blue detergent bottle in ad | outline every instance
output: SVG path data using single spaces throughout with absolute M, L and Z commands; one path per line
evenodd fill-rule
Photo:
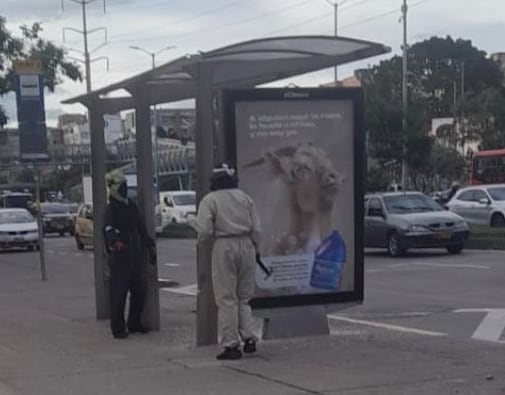
M 311 275 L 310 285 L 315 288 L 325 289 L 334 291 L 339 289 L 340 285 L 342 269 L 346 258 L 346 250 L 345 243 L 338 231 L 335 230 L 326 238 L 316 250 Z

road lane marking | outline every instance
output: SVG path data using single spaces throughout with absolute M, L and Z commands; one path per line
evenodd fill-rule
M 460 268 L 479 269 L 487 270 L 491 268 L 490 267 L 485 265 L 467 264 L 445 264 L 426 262 L 413 262 L 410 264 L 421 266 L 439 267 L 444 268 Z
M 341 316 L 332 315 L 328 315 L 328 318 L 333 319 L 339 321 L 368 326 L 384 329 L 401 332 L 422 335 L 426 336 L 439 337 L 447 336 L 447 334 L 442 332 L 437 332 L 408 327 L 389 324 L 373 321 L 355 319 L 347 317 Z
M 505 309 L 459 309 L 453 311 L 456 313 L 487 313 L 486 315 L 472 336 L 473 339 L 493 342 L 505 344 L 505 340 L 500 340 L 502 334 L 505 329 Z
M 445 264 L 429 262 L 411 262 L 409 263 L 395 264 L 387 265 L 387 268 L 368 269 L 364 271 L 367 273 L 389 273 L 395 271 L 400 271 L 405 269 L 412 270 L 419 269 L 423 267 L 443 268 L 454 269 L 471 269 L 488 270 L 492 268 L 490 266 L 473 264 Z
M 191 285 L 174 288 L 161 288 L 163 291 L 178 294 L 189 296 L 197 296 L 198 292 L 198 286 L 197 284 L 193 284 Z
M 165 263 L 162 265 L 169 267 L 179 267 L 182 265 L 175 263 Z

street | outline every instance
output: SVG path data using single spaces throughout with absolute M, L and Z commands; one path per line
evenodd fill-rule
M 38 253 L 32 252 L 0 252 L 0 315 L 2 319 L 0 332 L 0 394 L 16 395 L 49 394 L 55 395 L 100 393 L 147 394 L 181 393 L 188 394 L 324 394 L 367 395 L 371 393 L 389 395 L 450 394 L 504 394 L 503 358 L 505 315 L 505 302 L 503 252 L 487 251 L 466 251 L 460 256 L 449 256 L 443 251 L 416 252 L 399 259 L 391 259 L 383 251 L 371 251 L 366 254 L 366 299 L 364 305 L 329 314 L 331 336 L 268 341 L 260 344 L 259 354 L 230 365 L 215 360 L 216 347 L 195 347 L 196 274 L 194 240 L 158 239 L 160 278 L 177 280 L 181 287 L 161 290 L 161 331 L 144 336 L 133 335 L 126 342 L 111 339 L 108 321 L 97 321 L 95 317 L 92 250 L 78 251 L 72 238 L 48 237 L 46 241 L 48 281 L 40 281 Z
M 414 251 L 405 257 L 392 259 L 382 250 L 367 251 L 365 259 L 365 304 L 329 315 L 332 332 L 338 333 L 343 328 L 364 332 L 379 329 L 397 333 L 413 333 L 421 336 L 446 337 L 461 340 L 485 341 L 505 344 L 505 288 L 502 282 L 505 277 L 505 251 L 464 251 L 462 255 L 450 256 L 444 250 Z M 179 314 L 176 321 L 191 325 L 194 317 L 196 288 L 196 255 L 193 240 L 175 239 L 158 239 L 159 279 L 171 279 L 180 283 L 180 287 L 162 289 L 160 295 L 164 318 L 170 326 L 173 316 Z M 92 293 L 92 250 L 78 251 L 72 238 L 48 237 L 46 241 L 47 269 L 50 283 L 52 276 L 68 275 L 87 282 Z M 12 269 L 30 271 L 30 277 L 38 276 L 38 257 L 37 253 L 15 252 L 2 252 L 0 256 L 0 261 L 4 264 L 12 263 Z M 192 339 L 193 333 L 188 333 L 181 328 L 186 340 Z

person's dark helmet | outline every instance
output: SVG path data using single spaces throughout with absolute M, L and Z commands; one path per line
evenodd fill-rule
M 211 191 L 214 191 L 222 189 L 232 189 L 237 188 L 238 182 L 235 170 L 225 163 L 221 165 L 214 168 L 212 174 L 210 178 L 210 187 Z

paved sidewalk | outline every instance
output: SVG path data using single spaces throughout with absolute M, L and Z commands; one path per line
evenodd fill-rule
M 461 394 L 505 394 L 505 369 L 504 348 L 494 344 L 472 341 L 452 341 L 443 337 L 434 338 L 410 334 L 399 334 L 380 329 L 355 327 L 350 324 L 342 324 L 338 335 L 261 343 L 258 355 L 237 361 L 223 363 L 215 360 L 218 347 L 194 348 L 193 343 L 193 313 L 180 310 L 177 297 L 173 296 L 173 307 L 162 310 L 163 328 L 159 333 L 132 336 L 126 340 L 111 339 L 107 323 L 94 320 L 94 301 L 90 278 L 74 277 L 70 267 L 52 268 L 50 282 L 39 282 L 35 262 L 8 262 L 0 256 L 0 395 L 78 395 L 237 394 L 336 394 L 349 395 L 372 394 L 376 395 Z

